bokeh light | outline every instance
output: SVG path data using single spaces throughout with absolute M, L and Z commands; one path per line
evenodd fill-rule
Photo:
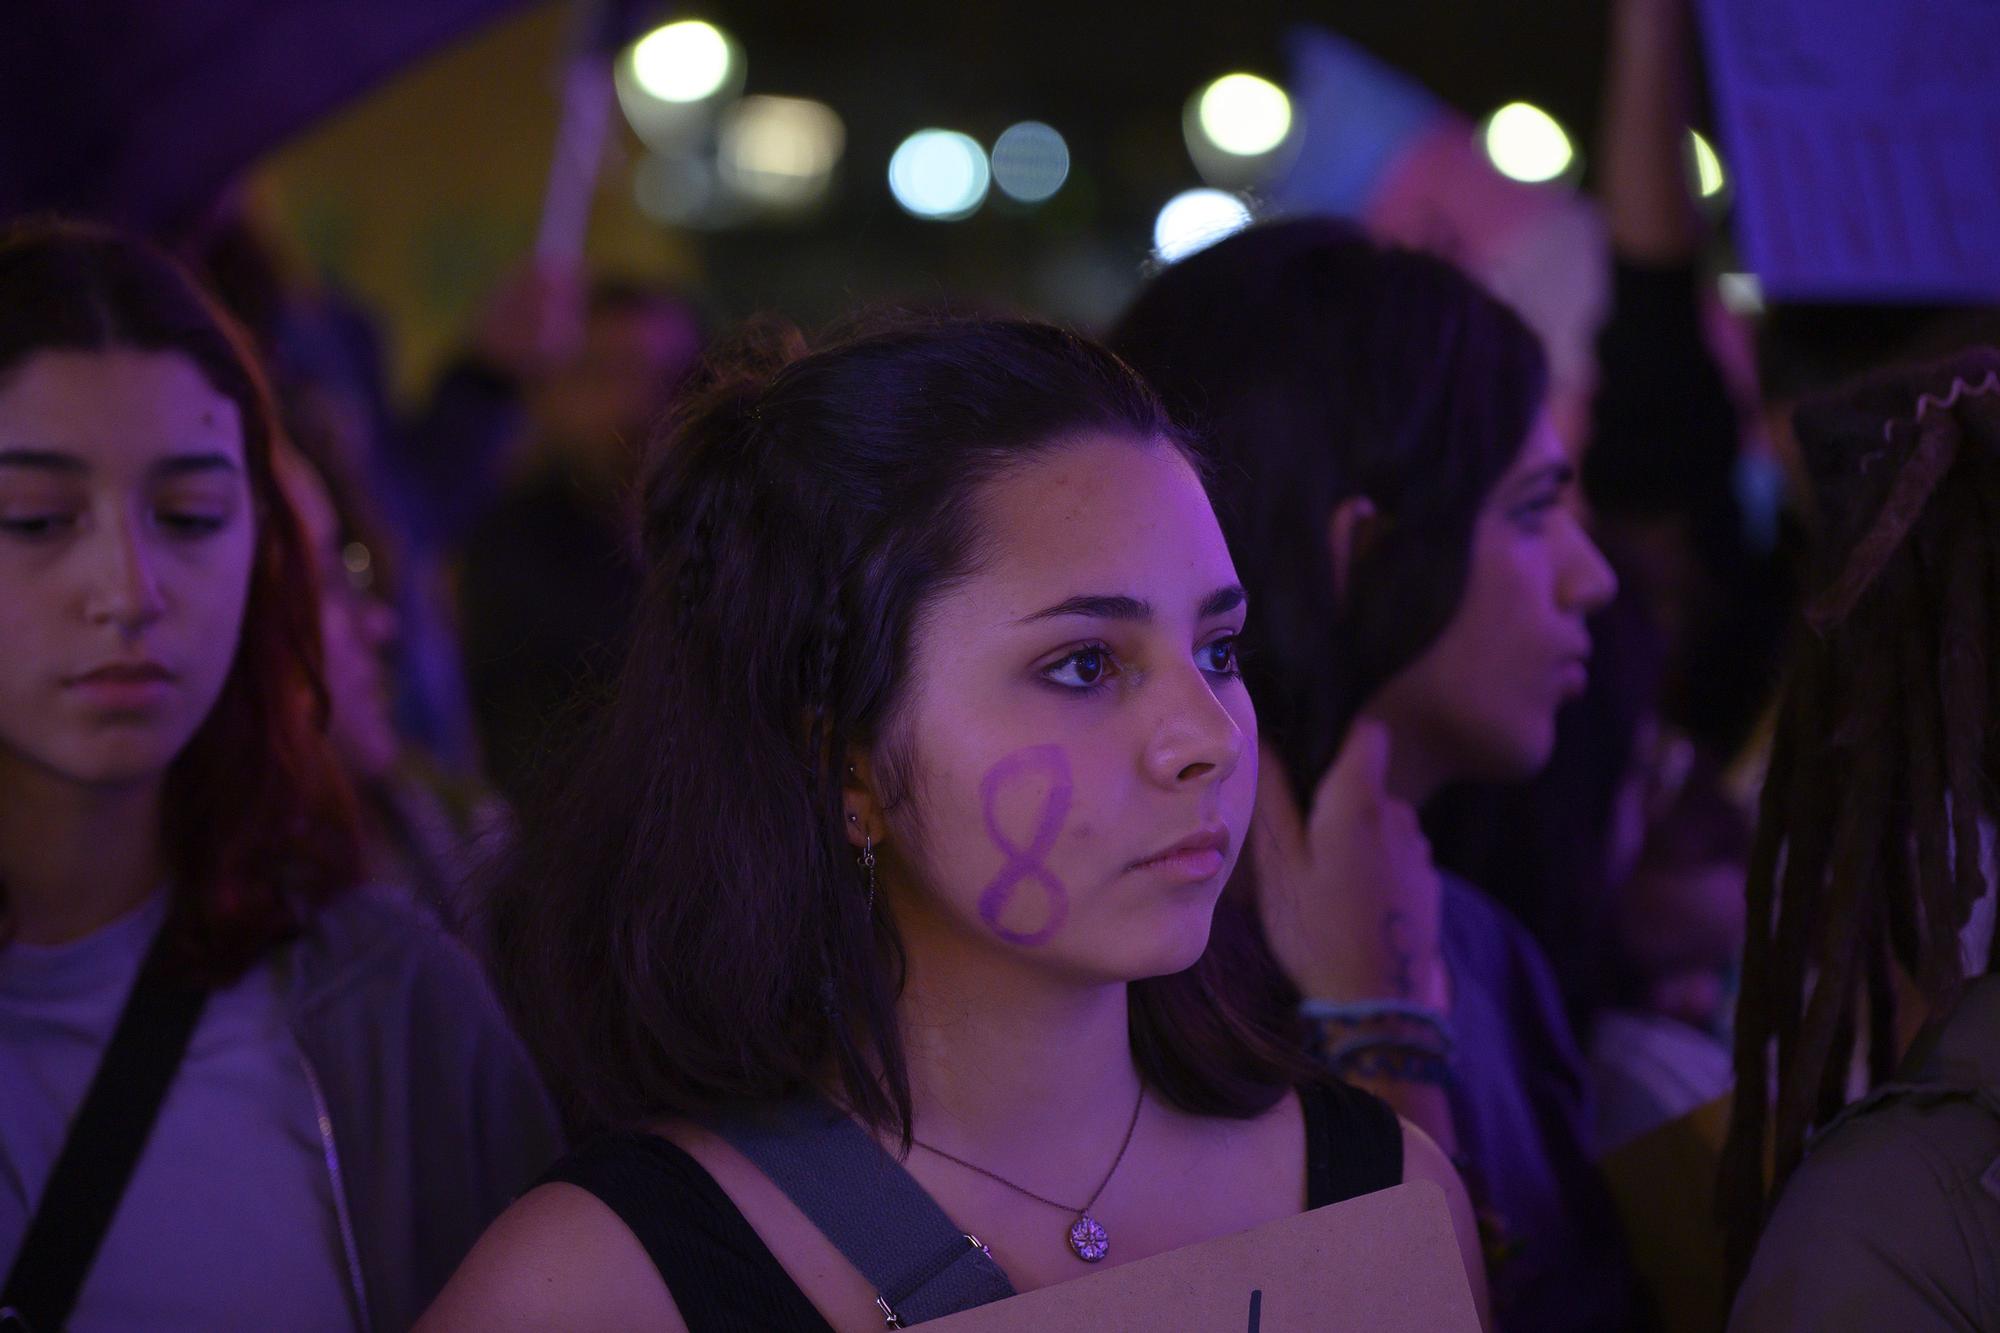
M 1718 275 L 1717 285 L 1720 298 L 1725 308 L 1737 316 L 1748 318 L 1762 314 L 1765 309 L 1765 297 L 1761 282 L 1756 274 L 1747 272 L 1725 272 Z
M 845 146 L 845 128 L 838 114 L 826 104 L 808 99 L 754 94 L 743 98 L 725 113 L 718 141 L 720 173 L 736 194 L 761 206 L 782 210 L 806 207 L 824 197 Z
M 960 220 L 976 212 L 987 195 L 991 173 L 985 152 L 977 142 L 963 133 L 941 129 L 924 129 L 911 135 L 896 149 L 888 168 L 890 190 L 903 209 L 919 218 L 941 221 Z
M 1697 187 L 1702 198 L 1712 198 L 1722 192 L 1726 184 L 1726 177 L 1720 157 L 1710 142 L 1697 131 L 1690 130 L 1689 137 Z
M 737 71 L 738 56 L 735 43 L 715 25 L 699 20 L 684 20 L 662 26 L 638 40 L 631 49 L 631 67 L 637 83 L 647 93 L 662 101 L 673 103 L 699 102 L 719 92 Z
M 1526 102 L 1515 102 L 1498 109 L 1488 120 L 1483 131 L 1484 147 L 1491 162 L 1504 175 L 1521 182 L 1538 183 L 1554 180 L 1566 173 L 1575 161 L 1575 151 L 1569 135 L 1550 114 Z
M 1290 132 L 1292 121 L 1291 101 L 1283 89 L 1265 79 L 1245 73 L 1232 73 L 1216 79 L 1200 93 L 1197 106 L 1198 125 L 1207 140 L 1222 151 L 1237 156 L 1260 156 L 1278 147 Z
M 1049 125 L 1034 121 L 1024 121 L 1009 127 L 995 141 L 991 156 L 991 167 L 994 183 L 1006 196 L 1024 203 L 1040 203 L 1056 194 L 1067 178 L 1070 170 L 1070 156 L 1067 144 L 1061 134 Z
M 1252 215 L 1248 205 L 1237 195 L 1214 189 L 1192 189 L 1175 196 L 1161 209 L 1154 227 L 1154 250 L 1160 261 L 1171 264 L 1197 252 L 1250 224 Z

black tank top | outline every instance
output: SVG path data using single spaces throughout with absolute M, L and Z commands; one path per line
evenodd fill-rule
M 565 1157 L 543 1179 L 586 1189 L 613 1210 L 649 1252 L 691 1333 L 749 1333 L 753 1330 L 833 1332 L 714 1179 L 685 1151 L 655 1133 L 634 1131 L 602 1136 Z M 1403 1175 L 1402 1135 L 1397 1116 L 1384 1102 L 1361 1090 L 1337 1082 L 1301 1086 L 1307 1145 L 1307 1207 L 1316 1208 L 1399 1184 Z

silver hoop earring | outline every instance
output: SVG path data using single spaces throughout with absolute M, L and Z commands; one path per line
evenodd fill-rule
M 876 858 L 872 848 L 872 838 L 864 837 L 864 847 L 861 862 L 867 876 L 867 907 L 872 916 L 876 893 Z

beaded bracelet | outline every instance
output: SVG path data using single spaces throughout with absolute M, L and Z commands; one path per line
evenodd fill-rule
M 1353 1029 L 1378 1024 L 1409 1024 L 1426 1029 L 1433 1040 L 1449 1054 L 1456 1045 L 1448 1020 L 1442 1013 L 1427 1006 L 1394 1000 L 1351 1002 L 1335 1002 L 1308 998 L 1300 1001 L 1298 1008 L 1299 1015 L 1320 1029 L 1323 1040 L 1326 1027 Z
M 1444 1057 L 1434 1052 L 1412 1047 L 1380 1046 L 1357 1052 L 1334 1065 L 1335 1072 L 1344 1078 L 1367 1078 L 1417 1082 L 1439 1087 L 1449 1086 L 1452 1080 L 1450 1065 Z

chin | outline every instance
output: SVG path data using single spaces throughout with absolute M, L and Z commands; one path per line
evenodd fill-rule
M 150 723 L 91 727 L 85 735 L 66 737 L 41 751 L 47 768 L 62 778 L 84 786 L 119 787 L 161 779 L 189 745 L 194 729 L 173 724 L 176 720 L 161 719 Z
M 72 757 L 67 761 L 52 766 L 58 774 L 83 787 L 117 788 L 155 781 L 163 777 L 178 752 L 177 746 L 129 744 L 93 746 L 91 753 Z
M 1213 898 L 1207 898 L 1196 907 L 1190 904 L 1163 911 L 1147 923 L 1143 934 L 1137 931 L 1131 936 L 1119 971 L 1125 980 L 1132 981 L 1173 974 L 1193 966 L 1206 950 L 1211 934 L 1214 905 Z

